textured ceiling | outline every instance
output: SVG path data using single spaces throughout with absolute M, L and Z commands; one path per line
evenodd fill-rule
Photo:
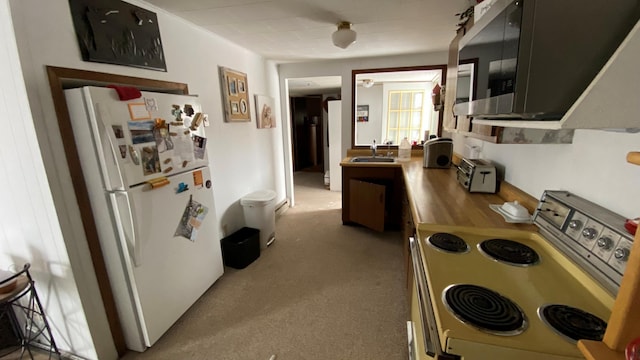
M 455 33 L 456 25 L 459 21 L 457 14 L 474 4 L 476 0 L 279 0 L 266 1 L 255 0 L 145 0 L 151 3 L 244 47 L 276 61 L 297 61 L 365 57 L 406 54 L 446 50 Z M 346 49 L 340 49 L 332 44 L 331 35 L 336 29 L 339 21 L 352 22 L 352 29 L 357 32 L 357 42 Z

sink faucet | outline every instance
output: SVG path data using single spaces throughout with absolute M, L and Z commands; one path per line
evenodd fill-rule
M 374 138 L 373 143 L 370 147 L 370 148 L 372 151 L 372 156 L 375 157 L 376 155 L 377 146 Z

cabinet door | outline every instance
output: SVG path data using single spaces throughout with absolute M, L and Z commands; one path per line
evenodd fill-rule
M 351 206 L 349 216 L 351 220 L 356 223 L 380 232 L 384 231 L 385 217 L 385 186 L 355 179 L 350 179 L 350 190 L 349 201 Z

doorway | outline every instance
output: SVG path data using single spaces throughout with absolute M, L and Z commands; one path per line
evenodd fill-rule
M 298 171 L 317 172 L 324 172 L 324 138 L 323 134 L 324 124 L 322 111 L 322 95 L 309 95 L 307 96 L 295 96 L 290 97 L 291 120 L 291 126 L 294 173 Z
M 312 173 L 311 177 L 316 178 L 314 182 L 328 189 L 329 151 L 327 101 L 339 99 L 341 95 L 342 78 L 338 76 L 327 76 L 325 77 L 315 77 L 286 79 L 288 91 L 285 95 L 289 103 L 289 114 L 285 115 L 289 120 L 291 148 L 291 165 L 293 176 L 300 172 Z

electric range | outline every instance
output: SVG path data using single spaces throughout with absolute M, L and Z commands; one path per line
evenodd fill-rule
M 561 191 L 545 191 L 534 214 L 534 222 L 539 228 L 539 232 L 504 229 L 422 224 L 418 225 L 416 237 L 410 241 L 415 280 L 411 298 L 412 321 L 408 323 L 410 342 L 409 351 L 412 359 L 571 359 L 583 358 L 576 345 L 578 339 L 600 340 L 604 334 L 633 239 L 624 229 L 624 218 L 570 193 Z

